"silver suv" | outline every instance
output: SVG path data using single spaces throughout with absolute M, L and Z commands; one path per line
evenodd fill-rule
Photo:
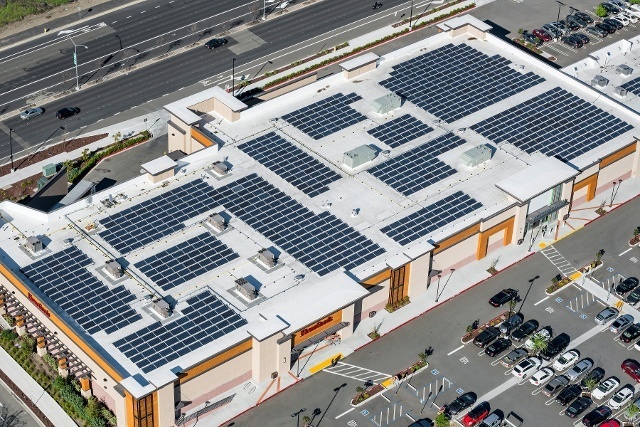
M 554 38 L 558 38 L 562 36 L 563 34 L 561 30 L 554 26 L 550 24 L 546 24 L 542 26 L 542 29 L 551 34 Z
M 503 419 L 503 417 L 497 413 L 493 412 L 478 425 L 478 427 L 498 427 L 500 426 Z

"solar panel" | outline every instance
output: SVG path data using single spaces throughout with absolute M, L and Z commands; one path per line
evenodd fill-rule
M 406 114 L 367 131 L 371 135 L 392 148 L 396 148 L 431 132 L 434 129 L 410 115 Z
M 622 87 L 628 91 L 636 95 L 640 95 L 640 77 L 637 77 L 625 83 L 620 86 Z
M 213 188 L 201 180 L 195 180 L 103 219 L 99 223 L 107 229 L 97 234 L 123 255 L 185 228 L 183 222 L 191 218 L 214 208 L 215 204 L 210 195 Z
M 613 139 L 632 129 L 631 125 L 600 109 L 563 89 L 557 87 L 513 107 L 472 126 L 474 130 L 496 143 L 510 143 L 528 153 L 540 152 L 548 156 L 554 156 L 564 161 L 568 161 Z
M 403 246 L 429 234 L 482 207 L 482 204 L 461 191 L 459 191 L 425 207 L 416 212 L 405 217 L 381 229 L 382 232 Z
M 328 185 L 333 182 L 339 180 L 341 176 L 310 155 L 275 133 L 271 133 L 261 136 L 238 146 L 238 148 L 308 195 L 310 198 L 329 190 Z
M 453 122 L 523 91 L 544 81 L 543 78 L 531 72 L 521 73 L 510 66 L 511 62 L 499 55 L 489 56 L 465 44 L 456 45 L 449 44 L 395 66 L 390 78 L 379 83 L 385 88 L 404 97 L 421 108 L 448 122 Z
M 254 173 L 216 190 L 214 196 L 216 200 L 235 215 L 293 256 L 313 271 L 322 276 L 339 268 L 351 269 L 383 253 L 383 249 L 328 212 L 314 213 Z
M 432 140 L 402 154 L 369 169 L 368 172 L 403 195 L 408 196 L 418 191 L 444 179 L 456 173 L 457 171 L 435 157 L 467 142 L 454 134 L 448 133 Z
M 150 279 L 165 291 L 169 290 L 185 282 L 238 258 L 236 253 L 209 233 L 205 232 L 168 249 L 134 264 L 139 269 Z
M 365 120 L 367 117 L 347 105 L 362 99 L 357 94 L 351 93 L 346 95 L 339 93 L 310 105 L 292 112 L 283 116 L 282 119 L 286 121 L 311 137 L 317 140 L 346 128 L 357 123 Z
M 114 342 L 116 347 L 139 367 L 143 372 L 147 373 L 205 345 L 221 337 L 246 324 L 246 320 L 221 301 L 212 292 L 206 291 L 186 300 L 188 307 L 182 311 L 182 316 L 171 322 L 165 323 L 157 322 L 151 325 Z
M 51 256 L 42 259 L 22 269 L 23 273 L 57 305 L 68 314 L 83 328 L 90 334 L 100 331 L 105 331 L 108 335 L 142 318 L 127 304 L 135 300 L 134 295 L 121 286 L 112 289 L 108 287 L 89 272 L 85 267 L 93 263 L 90 259 L 76 247 L 70 247 Z

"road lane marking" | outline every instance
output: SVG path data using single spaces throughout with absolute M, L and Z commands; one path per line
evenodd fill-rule
M 461 346 L 448 353 L 447 356 L 450 356 L 451 355 L 457 351 L 463 348 L 464 346 L 465 345 L 461 345 Z
M 132 18 L 130 17 L 132 16 L 128 16 L 128 17 L 125 18 L 127 19 Z
M 618 255 L 621 256 L 627 253 L 633 249 L 634 248 L 630 248 L 628 249 L 623 252 Z
M 335 419 L 337 419 L 341 417 L 354 410 L 356 408 L 352 408 L 335 417 Z
M 543 302 L 549 298 L 549 296 L 546 297 L 534 304 L 534 306 L 536 306 Z

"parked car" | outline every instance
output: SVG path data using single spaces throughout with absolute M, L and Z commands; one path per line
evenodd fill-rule
M 571 31 L 566 24 L 562 21 L 555 21 L 548 24 L 558 29 L 562 34 L 563 35 L 568 35 Z
M 571 368 L 566 374 L 568 378 L 572 381 L 576 381 L 589 371 L 593 366 L 593 362 L 589 359 L 582 359 Z
M 558 38 L 562 37 L 563 33 L 562 31 L 554 26 L 549 24 L 542 25 L 542 29 L 548 33 L 554 38 Z
M 583 43 L 583 45 L 591 43 L 590 42 L 590 38 L 585 35 L 581 33 L 576 33 L 572 35 L 574 36 L 573 37 L 580 39 Z
M 539 327 L 539 323 L 536 319 L 531 319 L 519 326 L 511 335 L 511 337 L 514 341 L 519 342 L 528 337 Z
M 628 294 L 626 298 L 625 299 L 626 302 L 631 305 L 634 306 L 640 301 L 640 289 L 635 289 L 635 290 Z
M 576 15 L 567 15 L 566 17 L 566 21 L 568 22 L 572 22 L 579 26 L 581 28 L 585 28 L 588 24 L 588 22 L 587 22 Z
M 582 41 L 578 38 L 574 37 L 572 35 L 568 36 L 565 36 L 561 38 L 562 43 L 570 47 L 575 48 L 577 49 L 582 47 L 583 45 Z
M 601 28 L 601 29 L 605 30 L 608 34 L 612 34 L 616 32 L 616 27 L 603 22 L 601 22 L 596 24 L 595 23 L 595 27 Z
M 620 333 L 628 327 L 633 324 L 634 320 L 633 316 L 629 314 L 625 314 L 620 316 L 611 324 L 610 329 L 613 333 Z
M 502 411 L 496 410 L 489 415 L 480 423 L 478 427 L 500 427 L 504 418 Z
M 578 360 L 581 354 L 577 350 L 573 349 L 566 352 L 556 360 L 553 364 L 553 369 L 559 372 L 561 372 L 569 368 L 575 364 Z
M 599 38 L 603 38 L 609 35 L 608 31 L 596 26 L 591 26 L 586 29 L 586 33 L 587 32 Z
M 497 338 L 500 334 L 500 329 L 493 327 L 488 327 L 478 335 L 475 338 L 473 342 L 477 346 L 483 348 L 485 347 Z
M 589 412 L 582 420 L 583 425 L 586 427 L 590 427 L 597 426 L 611 416 L 612 411 L 609 407 L 605 406 L 601 406 Z
M 615 16 L 617 20 L 619 17 L 623 17 L 629 20 L 631 24 L 634 24 L 638 22 L 638 17 L 632 14 L 628 11 L 624 11 Z
M 468 427 L 474 426 L 484 419 L 488 416 L 490 411 L 490 407 L 489 402 L 483 401 L 477 405 L 472 409 L 464 416 L 462 420 L 462 424 Z
M 550 397 L 552 396 L 569 383 L 569 379 L 564 375 L 560 375 L 552 379 L 549 383 L 545 385 L 542 391 L 545 395 Z
M 566 349 L 570 342 L 570 337 L 565 333 L 561 333 L 555 337 L 550 341 L 545 349 L 541 352 L 540 356 L 545 360 L 551 360 L 559 354 Z
M 588 14 L 584 12 L 583 12 L 578 11 L 574 12 L 574 15 L 578 17 L 584 21 L 590 24 L 594 22 L 593 18 Z
M 548 341 L 551 339 L 552 334 L 552 330 L 550 326 L 547 326 L 539 330 L 534 334 L 525 342 L 524 347 L 528 349 L 528 350 L 532 350 L 534 345 L 533 344 L 533 338 L 535 337 L 539 337 Z
M 214 49 L 223 46 L 227 44 L 227 39 L 221 38 L 214 38 L 205 43 L 204 46 L 208 48 L 209 49 Z
M 598 324 L 603 325 L 617 316 L 619 312 L 616 308 L 612 307 L 608 307 L 599 312 L 597 316 L 596 314 L 595 321 Z
M 599 425 L 601 426 L 598 427 L 619 427 L 621 426 L 620 422 L 615 419 L 611 419 Z
M 491 357 L 494 357 L 501 353 L 511 346 L 512 344 L 511 340 L 507 338 L 500 338 L 491 343 L 490 345 L 485 348 L 485 354 Z
M 79 108 L 75 107 L 67 107 L 61 109 L 57 111 L 56 116 L 56 118 L 61 119 L 65 119 L 73 116 L 79 114 L 80 110 Z
M 431 419 L 420 419 L 409 425 L 409 427 L 433 427 L 434 425 Z
M 603 399 L 610 394 L 614 392 L 614 391 L 620 384 L 619 380 L 614 377 L 610 377 L 602 382 L 592 393 L 592 398 L 599 400 Z
M 39 107 L 36 107 L 32 108 L 28 108 L 22 112 L 20 114 L 20 118 L 23 120 L 29 120 L 32 118 L 42 115 L 45 111 L 41 108 Z
M 563 406 L 566 406 L 576 398 L 580 396 L 582 392 L 582 390 L 580 386 L 576 384 L 571 384 L 567 386 L 560 392 L 556 398 L 556 402 Z
M 544 367 L 533 374 L 529 380 L 532 385 L 536 386 L 540 386 L 546 384 L 555 374 L 552 368 Z
M 509 302 L 518 294 L 518 291 L 510 288 L 502 290 L 492 297 L 489 301 L 490 304 L 495 307 L 500 307 Z
M 524 317 L 521 313 L 515 313 L 510 317 L 506 320 L 500 324 L 499 328 L 501 333 L 506 335 L 510 333 L 510 332 L 518 327 L 523 323 Z
M 473 392 L 466 392 L 455 399 L 451 404 L 447 405 L 446 404 L 445 413 L 449 415 L 456 415 L 472 405 L 476 402 L 477 398 L 477 394 Z
M 531 33 L 526 32 L 522 34 L 522 38 L 526 43 L 530 43 L 537 47 L 537 46 L 541 46 L 543 43 L 543 41 Z
M 515 365 L 528 355 L 528 353 L 525 349 L 519 348 L 513 350 L 505 356 L 504 356 L 500 362 L 504 367 L 510 368 Z
M 637 288 L 639 283 L 638 279 L 634 277 L 628 277 L 614 287 L 614 292 L 619 295 L 622 295 Z
M 565 27 L 572 31 L 576 31 L 580 29 L 582 27 L 578 23 L 573 20 L 568 21 L 564 20 L 560 21 L 559 22 L 563 23 Z
M 605 373 L 604 369 L 600 367 L 596 367 L 589 372 L 582 380 L 580 384 L 582 388 L 586 389 L 589 382 L 593 382 L 596 385 L 600 383 L 604 377 Z
M 620 340 L 625 343 L 629 343 L 639 337 L 640 337 L 640 323 L 635 323 L 626 329 L 620 336 Z
M 631 359 L 626 359 L 621 365 L 622 370 L 630 376 L 637 382 L 640 382 L 640 364 L 638 361 Z
M 618 390 L 610 399 L 607 404 L 610 408 L 616 410 L 621 408 L 633 398 L 635 391 L 633 385 L 627 384 Z
M 612 17 L 614 19 L 621 22 L 624 26 L 630 25 L 632 23 L 630 18 L 622 12 Z
M 539 369 L 542 364 L 541 358 L 534 357 L 530 357 L 520 362 L 514 367 L 512 372 L 514 376 L 522 379 L 526 378 L 533 373 Z
M 591 406 L 593 402 L 590 398 L 586 397 L 580 397 L 568 406 L 564 414 L 570 418 L 575 418 L 582 413 Z
M 624 10 L 628 7 L 627 6 L 625 2 L 621 0 L 610 0 L 607 2 L 614 5 L 623 11 Z
M 533 35 L 545 42 L 551 41 L 554 37 L 546 31 L 542 29 L 534 29 L 532 32 Z
M 607 2 L 605 3 L 601 3 L 601 6 L 608 12 L 606 13 L 613 14 L 618 13 L 622 10 L 613 4 Z

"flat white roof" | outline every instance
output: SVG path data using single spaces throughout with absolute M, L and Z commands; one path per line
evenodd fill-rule
M 355 69 L 378 60 L 379 56 L 372 52 L 368 52 L 353 58 L 340 63 L 341 68 L 348 71 Z
M 550 157 L 537 162 L 517 173 L 497 183 L 496 186 L 517 199 L 522 202 L 529 200 L 536 196 L 557 185 L 563 183 L 579 174 L 579 171 L 575 169 L 563 162 L 553 157 Z
M 173 169 L 177 166 L 177 162 L 176 162 L 167 156 L 165 155 L 146 163 L 142 164 L 141 167 L 147 172 L 152 175 L 157 175 L 165 172 L 171 169 Z
M 234 111 L 241 111 L 249 107 L 247 105 L 220 87 L 216 86 L 166 105 L 163 107 L 188 125 L 196 124 L 201 120 L 200 116 L 189 109 L 190 107 L 210 99 L 215 98 Z

